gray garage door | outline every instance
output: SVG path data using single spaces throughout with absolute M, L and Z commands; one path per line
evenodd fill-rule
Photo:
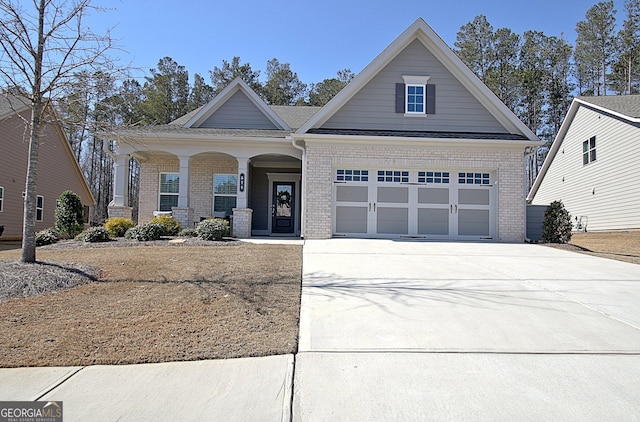
M 419 237 L 437 239 L 491 239 L 495 237 L 495 189 L 493 180 L 495 173 L 490 171 L 457 171 L 374 169 L 342 169 L 335 169 L 333 227 L 334 235 L 356 237 Z

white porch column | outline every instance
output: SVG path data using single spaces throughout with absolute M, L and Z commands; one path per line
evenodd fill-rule
M 188 208 L 189 204 L 189 156 L 180 156 L 179 159 L 180 164 L 179 171 L 179 189 L 178 204 L 178 208 Z
M 116 206 L 121 207 L 128 206 L 128 191 L 129 169 L 129 155 L 125 154 L 122 154 L 114 156 L 114 196 L 113 201 L 109 204 L 112 206 Z
M 240 208 L 240 209 L 248 207 L 248 191 L 249 173 L 248 175 L 249 168 L 250 158 L 242 157 L 237 157 L 238 164 L 237 197 L 237 201 L 236 208 Z

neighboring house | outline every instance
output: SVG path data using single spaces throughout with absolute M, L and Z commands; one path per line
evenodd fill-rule
M 397 237 L 459 240 L 523 241 L 525 229 L 525 154 L 541 142 L 461 61 L 422 19 L 418 19 L 323 108 L 268 106 L 242 80 L 235 80 L 209 104 L 167 125 L 128 129 L 104 136 L 117 142 L 115 169 L 115 194 L 109 214 L 129 216 L 131 212 L 127 199 L 128 159 L 133 156 L 141 162 L 139 220 L 149 220 L 155 212 L 170 211 L 183 225 L 191 227 L 203 217 L 233 215 L 233 234 L 238 237 L 261 235 L 299 235 L 306 238 L 353 237 Z
M 1 240 L 22 239 L 24 203 L 23 195 L 25 191 L 29 144 L 29 132 L 27 123 L 31 115 L 31 108 L 27 103 L 17 98 L 0 94 L 0 225 L 6 226 Z M 36 231 L 55 226 L 54 214 L 58 197 L 66 190 L 74 191 L 81 199 L 85 207 L 85 215 L 90 215 L 88 208 L 94 205 L 94 199 L 62 129 L 58 124 L 46 123 L 43 127 L 40 138 L 37 185 Z
M 561 200 L 571 215 L 576 229 L 604 230 L 640 228 L 640 186 L 635 181 L 634 177 L 640 169 L 640 95 L 622 96 L 579 97 L 574 99 L 538 176 L 527 198 L 533 205 L 547 205 L 556 200 Z

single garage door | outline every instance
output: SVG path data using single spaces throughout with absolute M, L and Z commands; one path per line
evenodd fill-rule
M 342 168 L 335 170 L 334 195 L 333 231 L 335 236 L 364 237 L 418 237 L 434 239 L 489 240 L 495 238 L 496 225 L 495 220 L 496 190 L 494 186 L 495 171 L 468 171 L 373 169 L 352 169 Z

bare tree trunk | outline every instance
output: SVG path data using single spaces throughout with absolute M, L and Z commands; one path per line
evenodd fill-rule
M 632 91 L 631 83 L 632 79 L 631 75 L 632 69 L 632 59 L 631 55 L 629 55 L 628 62 L 628 85 L 627 87 L 628 91 L 628 95 L 631 95 Z
M 32 114 L 30 124 L 29 158 L 28 162 L 24 202 L 23 235 L 21 262 L 28 263 L 32 263 L 36 261 L 36 246 L 35 237 L 37 192 L 36 188 L 37 182 L 37 170 L 39 143 L 39 132 L 41 117 L 41 103 L 35 102 L 32 106 Z
M 23 231 L 22 235 L 23 239 L 22 246 L 21 263 L 34 263 L 36 260 L 36 244 L 35 235 L 37 195 L 36 184 L 37 186 L 37 173 L 40 129 L 43 106 L 43 98 L 41 89 L 42 85 L 42 69 L 44 53 L 44 32 L 45 0 L 40 0 L 38 7 L 38 43 L 34 62 L 34 81 L 32 87 L 32 112 L 30 124 L 29 158 L 27 170 L 24 203 Z

